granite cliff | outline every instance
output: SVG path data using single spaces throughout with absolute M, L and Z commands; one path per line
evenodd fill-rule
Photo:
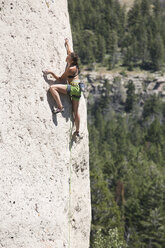
M 83 96 L 80 102 L 81 123 L 80 132 L 83 138 L 77 141 L 71 139 L 71 133 L 74 129 L 73 124 L 71 101 L 68 96 L 61 96 L 65 112 L 56 116 L 52 115 L 51 109 L 54 102 L 48 90 L 50 81 L 43 78 L 42 70 L 47 68 L 54 71 L 58 75 L 62 74 L 65 68 L 66 51 L 64 45 L 64 39 L 68 37 L 72 45 L 72 41 L 67 4 L 67 0 L 47 1 L 20 0 L 10 1 L 5 0 L 0 2 L 0 88 L 0 212 L 0 247 L 11 248 L 64 248 L 89 248 L 89 240 L 91 216 L 89 170 L 89 157 L 86 104 Z

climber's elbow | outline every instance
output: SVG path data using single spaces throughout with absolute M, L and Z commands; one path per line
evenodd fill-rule
M 64 83 L 66 79 L 62 77 L 61 78 L 60 76 L 58 81 L 61 83 Z
M 67 79 L 67 71 L 65 71 L 59 78 L 60 82 L 61 82 Z
M 67 51 L 67 55 L 70 55 L 72 52 L 69 48 Z

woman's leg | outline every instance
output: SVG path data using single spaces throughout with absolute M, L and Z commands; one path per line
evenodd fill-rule
M 79 132 L 80 122 L 80 116 L 78 110 L 79 105 L 79 101 L 75 100 L 72 99 L 73 115 L 74 113 L 74 120 L 76 128 L 76 132 L 78 133 Z
M 51 85 L 50 87 L 50 91 L 53 97 L 56 102 L 59 109 L 63 109 L 61 108 L 63 107 L 61 101 L 59 94 L 60 93 L 67 94 L 67 85 L 55 84 L 57 85 Z

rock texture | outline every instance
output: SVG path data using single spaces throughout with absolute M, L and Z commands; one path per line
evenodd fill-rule
M 65 68 L 66 51 L 64 45 L 64 38 L 68 37 L 72 45 L 72 41 L 66 0 L 44 1 L 24 0 L 4 1 L 0 3 L 0 123 L 0 247 L 11 248 L 78 248 L 89 248 L 90 223 L 91 219 L 89 174 L 89 157 L 86 104 L 83 96 L 80 102 L 81 124 L 80 131 L 83 138 L 76 141 L 71 139 L 72 125 L 72 110 L 69 96 L 61 96 L 65 111 L 62 115 L 52 116 L 51 107 L 55 104 L 48 90 L 50 81 L 43 78 L 42 70 L 47 68 L 54 71 L 58 75 L 62 74 Z
M 83 71 L 82 75 L 82 79 L 86 82 L 87 87 L 87 90 L 85 94 L 88 99 L 88 103 L 93 102 L 97 100 L 100 96 L 104 94 L 106 90 L 105 85 L 105 84 L 107 80 L 109 84 L 111 89 L 110 92 L 110 96 L 114 96 L 118 91 L 122 97 L 122 102 L 124 103 L 126 99 L 126 92 L 127 90 L 126 85 L 127 87 L 129 81 L 132 81 L 135 87 L 135 93 L 143 98 L 147 98 L 145 97 L 151 95 L 156 95 L 161 97 L 164 102 L 165 100 L 165 75 L 162 75 L 158 73 L 153 73 L 147 74 L 141 73 L 127 74 L 126 72 L 122 73 L 110 73 L 102 72 L 102 73 L 94 71 L 93 72 L 89 72 Z

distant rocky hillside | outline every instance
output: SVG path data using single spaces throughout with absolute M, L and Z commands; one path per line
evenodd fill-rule
M 105 85 L 107 81 L 110 86 L 110 96 L 117 96 L 118 94 L 118 99 L 122 100 L 122 104 L 124 104 L 126 100 L 126 94 L 128 82 L 132 81 L 135 87 L 135 93 L 140 96 L 141 100 L 141 104 L 146 97 L 146 96 L 155 94 L 160 96 L 164 102 L 165 100 L 165 76 L 162 76 L 157 73 L 149 74 L 137 73 L 131 74 L 121 73 L 107 73 L 89 72 L 83 71 L 82 76 L 83 80 L 86 81 L 86 91 L 85 95 L 88 99 L 88 103 L 91 104 L 98 99 L 103 95 L 104 95 L 106 90 Z

